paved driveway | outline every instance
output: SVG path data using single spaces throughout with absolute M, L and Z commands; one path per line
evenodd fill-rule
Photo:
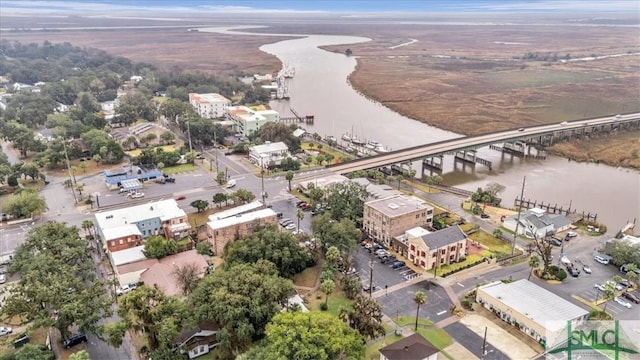
M 385 286 L 390 287 L 403 282 L 407 281 L 409 274 L 416 274 L 408 268 L 392 269 L 391 264 L 389 263 L 382 264 L 376 256 L 361 246 L 358 246 L 358 249 L 353 251 L 354 262 L 353 266 L 356 270 L 363 283 L 364 284 L 369 285 L 371 264 L 373 265 L 373 291 L 381 291 L 385 289 Z
M 496 348 L 495 348 L 488 340 L 484 346 L 486 355 L 483 358 L 482 353 L 484 339 L 471 330 L 463 324 L 458 322 L 445 326 L 444 330 L 452 336 L 454 340 L 462 345 L 479 358 L 490 359 L 510 359 L 509 357 Z

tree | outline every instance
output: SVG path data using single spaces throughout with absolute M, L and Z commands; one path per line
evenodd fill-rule
M 298 208 L 296 213 L 297 223 L 297 227 L 299 230 L 300 226 L 300 221 L 304 219 L 305 215 L 304 211 L 302 209 Z
M 340 252 L 338 248 L 334 246 L 330 246 L 327 250 L 325 255 L 326 263 L 332 267 L 336 267 L 338 261 L 340 257 Z
M 614 265 L 619 266 L 626 264 L 640 264 L 640 244 L 631 244 L 630 242 L 618 239 L 618 240 L 611 241 L 606 244 L 605 251 L 606 254 L 612 257 L 612 261 Z
M 626 275 L 628 279 L 637 285 L 640 276 L 637 271 L 637 265 L 633 263 L 630 263 L 626 265 L 626 271 L 625 275 Z
M 110 316 L 111 300 L 106 294 L 104 281 L 96 277 L 95 266 L 87 249 L 86 242 L 80 238 L 78 228 L 55 222 L 49 222 L 33 228 L 29 233 L 24 243 L 16 249 L 9 271 L 11 274 L 20 273 L 22 280 L 12 287 L 3 305 L 3 313 L 10 316 L 20 316 L 34 328 L 51 326 L 57 328 L 65 339 L 70 335 L 69 327 L 75 326 L 81 331 L 99 332 L 100 326 L 97 322 L 104 316 Z M 57 316 L 52 316 L 54 310 L 58 312 Z
M 534 233 L 534 239 L 532 243 L 534 247 L 534 251 L 540 258 L 542 262 L 543 266 L 543 276 L 547 276 L 549 273 L 552 257 L 552 245 L 550 242 L 539 239 Z
M 254 200 L 255 199 L 255 195 L 250 191 L 245 189 L 238 189 L 234 194 L 234 195 L 237 199 L 243 203 L 248 203 Z
M 149 258 L 160 258 L 176 253 L 177 249 L 177 245 L 175 241 L 166 239 L 163 235 L 157 235 L 148 238 L 144 243 L 145 247 L 144 252 L 145 256 Z
M 213 199 L 213 201 L 219 208 L 222 203 L 227 201 L 227 194 L 222 192 L 220 193 L 218 193 L 214 194 Z
M 172 274 L 176 280 L 180 288 L 181 292 L 184 296 L 188 296 L 197 286 L 200 276 L 203 272 L 203 269 L 198 268 L 196 264 L 192 263 L 188 263 L 181 266 L 177 266 Z
M 506 188 L 505 186 L 495 182 L 488 183 L 485 187 L 486 192 L 490 195 L 492 199 L 496 199 L 500 193 L 502 193 Z
M 218 337 L 222 349 L 232 352 L 236 356 L 243 351 L 254 341 L 262 337 L 266 326 L 274 315 L 280 312 L 286 303 L 290 292 L 293 288 L 291 281 L 278 277 L 278 271 L 275 265 L 263 259 L 251 264 L 239 263 L 206 276 L 199 282 L 198 286 L 189 298 L 194 313 L 198 321 L 208 320 L 217 322 L 220 326 Z
M 181 330 L 194 325 L 192 313 L 185 303 L 176 297 L 168 297 L 156 286 L 152 287 L 140 286 L 136 291 L 132 291 L 122 296 L 118 308 L 118 314 L 121 318 L 119 322 L 111 323 L 105 330 L 110 344 L 114 346 L 120 346 L 125 332 L 130 329 L 145 336 L 147 344 L 150 350 L 163 349 L 170 349 L 173 345 L 173 341 Z
M 348 47 L 345 51 L 345 55 L 348 56 L 348 57 L 352 55 L 352 50 L 349 48 Z
M 361 219 L 363 214 L 364 201 L 367 199 L 368 194 L 364 186 L 355 182 L 348 181 L 332 184 L 327 191 L 327 199 L 326 201 L 330 210 L 331 217 L 335 220 L 344 219 L 349 219 L 355 222 L 357 219 Z
M 55 360 L 55 355 L 52 351 L 47 349 L 44 345 L 29 344 L 25 344 L 22 348 L 15 352 L 13 359 L 18 360 Z
M 88 235 L 92 235 L 91 230 L 93 227 L 94 229 L 94 224 L 92 220 L 88 219 L 87 219 L 82 222 L 81 227 Z
M 345 293 L 346 297 L 350 299 L 353 299 L 362 292 L 362 283 L 359 277 L 350 275 L 345 275 L 341 280 L 342 289 Z
M 383 314 L 381 304 L 375 299 L 364 296 L 360 293 L 354 301 L 352 310 L 345 308 L 341 309 L 339 317 L 344 321 L 352 328 L 356 330 L 366 339 L 373 339 L 385 335 L 385 330 L 383 326 L 382 319 Z
M 528 279 L 529 281 L 534 269 L 540 266 L 540 260 L 537 255 L 532 255 L 529 259 L 529 265 L 531 268 L 530 275 L 529 273 Z
M 7 199 L 3 207 L 6 212 L 17 218 L 21 218 L 30 216 L 35 213 L 39 213 L 48 209 L 46 202 L 35 190 L 23 190 L 16 194 L 10 195 L 8 201 Z
M 190 203 L 191 206 L 197 209 L 198 212 L 203 212 L 209 205 L 208 201 L 199 199 L 200 200 L 196 200 Z
M 267 260 L 275 265 L 278 271 L 279 276 L 285 278 L 289 278 L 305 269 L 309 266 L 313 265 L 314 261 L 308 250 L 300 246 L 298 242 L 291 233 L 281 231 L 274 225 L 269 225 L 263 229 L 256 231 L 250 236 L 245 238 L 241 241 L 237 241 L 229 244 L 226 250 L 225 262 L 224 267 L 229 268 L 241 263 L 254 263 L 260 260 Z
M 602 292 L 602 299 L 604 300 L 605 304 L 603 311 L 606 312 L 606 310 L 609 300 L 613 299 L 615 295 L 615 285 L 617 282 L 615 275 L 614 277 L 614 282 L 606 282 L 604 285 L 604 289 Z M 618 278 L 620 278 L 619 275 Z
M 74 353 L 69 356 L 69 360 L 90 360 L 89 354 L 88 354 L 86 350 L 81 350 L 81 351 Z
M 331 216 L 327 211 L 321 215 L 314 217 L 312 221 L 312 228 L 313 232 L 322 243 L 323 248 L 327 249 L 331 246 L 335 246 L 343 252 L 356 248 L 358 242 L 362 236 L 360 230 L 356 228 L 354 222 L 346 218 L 341 219 L 339 222 L 331 219 Z
M 328 296 L 334 291 L 336 286 L 334 281 L 331 279 L 325 279 L 321 284 L 320 288 L 322 292 L 326 294 L 325 303 L 325 307 L 328 307 Z
M 315 312 L 296 312 L 288 311 L 275 315 L 267 327 L 264 341 L 237 359 L 242 360 L 261 359 L 265 360 L 296 359 L 330 360 L 335 359 L 360 359 L 364 357 L 364 341 L 357 331 L 350 328 L 342 321 L 331 314 Z
M 292 171 L 287 171 L 285 175 L 286 180 L 288 181 L 288 186 L 290 192 L 292 190 L 291 183 L 291 182 L 294 177 L 294 172 Z
M 413 301 L 417 304 L 415 327 L 415 329 L 413 330 L 417 331 L 418 327 L 419 312 L 420 306 L 426 303 L 427 298 L 423 291 L 417 291 L 414 295 Z
M 492 234 L 495 238 L 500 239 L 502 238 L 503 232 L 498 228 L 497 228 L 493 230 Z

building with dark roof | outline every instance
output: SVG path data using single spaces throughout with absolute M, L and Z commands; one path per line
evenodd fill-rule
M 403 339 L 402 339 L 379 350 L 380 354 L 380 360 L 436 360 L 438 357 L 439 350 L 432 344 L 420 335 L 416 333 Z
M 460 261 L 466 257 L 467 243 L 466 234 L 461 230 L 459 226 L 455 225 L 438 231 L 425 233 L 419 236 L 407 236 L 407 242 L 408 252 L 407 257 L 413 264 L 421 267 L 427 270 Z

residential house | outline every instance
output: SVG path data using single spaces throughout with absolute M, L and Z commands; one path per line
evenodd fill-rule
M 277 216 L 276 212 L 269 208 L 264 209 L 236 215 L 232 217 L 223 218 L 207 222 L 207 237 L 212 244 L 214 253 L 219 256 L 223 255 L 226 244 L 235 240 L 251 235 L 256 227 L 263 226 L 277 221 Z
M 525 279 L 522 279 L 511 283 L 493 282 L 477 288 L 476 301 L 504 321 L 512 325 L 529 336 L 540 342 L 543 346 L 556 344 L 559 340 L 566 341 L 566 328 L 569 323 L 574 329 L 587 319 L 590 312 Z
M 182 354 L 187 354 L 190 360 L 206 354 L 219 345 L 219 341 L 217 339 L 217 333 L 219 329 L 218 325 L 212 322 L 203 322 L 191 329 L 186 329 L 180 332 L 174 341 L 174 351 L 178 351 Z
M 545 210 L 538 208 L 532 208 L 521 213 L 517 227 L 518 234 L 524 235 L 530 238 L 536 237 L 542 240 L 545 236 L 566 230 L 571 226 L 571 220 L 564 215 L 552 214 L 547 214 Z M 502 225 L 506 229 L 515 232 L 518 221 L 518 214 L 506 218 Z
M 42 90 L 39 87 L 32 85 L 17 82 L 13 84 L 13 90 L 16 92 L 31 92 L 38 93 Z
M 274 110 L 262 110 L 256 111 L 244 106 L 228 106 L 226 115 L 228 119 L 234 122 L 234 131 L 244 136 L 248 136 L 254 133 L 258 130 L 265 124 L 271 122 L 278 122 L 280 118 L 279 113 Z
M 150 287 L 157 286 L 168 296 L 181 295 L 182 293 L 179 283 L 174 274 L 175 270 L 190 264 L 195 265 L 198 270 L 197 275 L 200 279 L 205 275 L 208 265 L 209 265 L 203 256 L 198 254 L 196 250 L 189 250 L 164 257 L 160 259 L 141 273 L 140 280 L 146 285 Z
M 288 150 L 288 146 L 282 142 L 272 143 L 268 142 L 264 144 L 253 146 L 249 148 L 249 156 L 251 161 L 261 168 L 268 168 L 269 164 L 272 162 L 279 166 L 282 160 L 291 156 Z
M 408 229 L 420 226 L 430 227 L 433 219 L 433 207 L 416 197 L 403 195 L 395 195 L 385 198 L 368 201 L 364 203 L 363 218 L 363 231 L 373 240 L 384 243 L 387 246 L 391 244 L 392 239 L 402 234 Z
M 185 212 L 179 208 L 177 203 L 173 198 L 130 207 L 97 213 L 95 215 L 98 232 L 107 252 L 114 252 L 142 245 L 143 240 L 153 235 L 162 235 L 169 239 L 178 239 L 188 236 L 191 228 Z
M 199 93 L 189 93 L 189 102 L 191 105 L 201 117 L 206 119 L 221 118 L 225 116 L 228 108 L 231 104 L 230 100 L 219 94 L 215 93 L 197 94 Z
M 465 233 L 456 225 L 444 229 L 413 237 L 408 237 L 407 241 L 408 251 L 408 259 L 414 264 L 426 270 L 433 269 L 445 265 L 460 261 L 466 257 L 467 239 Z
M 379 349 L 380 356 L 380 360 L 437 360 L 438 358 L 439 350 L 432 344 L 418 333 L 415 333 L 396 342 Z
M 144 253 L 144 245 L 133 247 L 126 249 L 118 251 L 108 253 L 109 259 L 116 274 L 119 274 L 118 269 L 125 265 L 140 262 L 148 259 L 147 258 Z M 125 269 L 130 272 L 131 272 L 131 269 Z M 134 281 L 129 281 L 125 283 L 133 282 Z M 123 270 L 122 274 L 125 274 Z

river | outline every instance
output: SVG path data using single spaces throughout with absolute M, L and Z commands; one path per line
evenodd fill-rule
M 400 115 L 381 105 L 362 96 L 349 85 L 347 77 L 355 68 L 356 58 L 320 50 L 318 46 L 366 42 L 368 38 L 348 36 L 272 34 L 279 36 L 295 36 L 299 38 L 263 45 L 260 49 L 279 58 L 283 63 L 295 68 L 295 76 L 290 82 L 290 100 L 271 101 L 271 106 L 283 116 L 291 116 L 288 108 L 292 108 L 302 115 L 311 114 L 315 115 L 315 124 L 306 126 L 307 131 L 317 133 L 324 137 L 332 135 L 339 139 L 343 133 L 352 133 L 360 138 L 374 139 L 394 150 L 457 137 L 461 135 L 432 127 Z M 451 155 L 445 157 L 443 176 L 446 184 L 472 190 L 492 182 L 500 183 L 507 188 L 501 195 L 504 207 L 513 207 L 513 200 L 520 196 L 523 180 L 526 176 L 524 198 L 574 209 L 598 214 L 598 221 L 608 226 L 611 236 L 629 221 L 640 220 L 640 171 L 597 164 L 572 162 L 560 157 L 548 156 L 546 160 L 538 160 L 514 158 L 486 148 L 478 150 L 478 155 L 493 162 L 493 170 L 481 165 L 462 167 L 461 163 L 455 168 Z M 230 28 L 210 28 L 203 31 L 234 33 L 244 37 L 250 33 L 236 31 Z

